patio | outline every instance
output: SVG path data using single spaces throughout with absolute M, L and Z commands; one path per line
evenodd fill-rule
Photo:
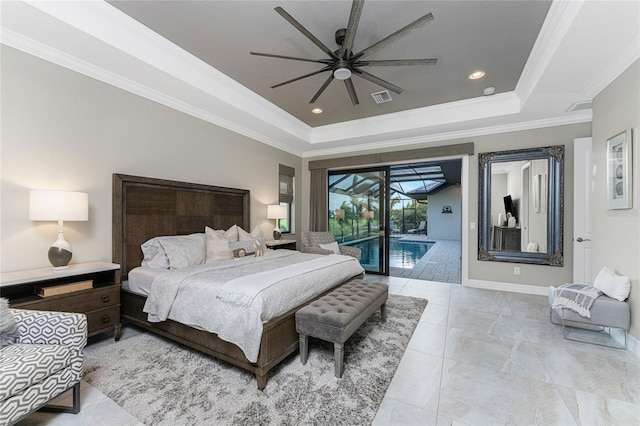
M 460 275 L 461 241 L 457 240 L 434 240 L 425 235 L 407 234 L 393 237 L 403 240 L 418 241 L 436 241 L 436 243 L 420 260 L 412 269 L 391 267 L 389 273 L 391 277 L 400 277 L 456 284 L 460 284 L 461 280 Z

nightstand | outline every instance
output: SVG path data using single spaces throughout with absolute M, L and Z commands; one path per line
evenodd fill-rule
M 297 250 L 297 244 L 296 240 L 288 240 L 283 239 L 279 240 L 268 240 L 265 242 L 267 247 L 274 250 L 281 249 Z
M 88 336 L 113 331 L 115 340 L 119 340 L 121 336 L 120 307 L 120 287 L 119 277 L 116 272 L 120 269 L 120 265 L 104 262 L 91 262 L 70 265 L 68 269 L 60 270 L 54 270 L 50 267 L 5 273 L 0 277 L 0 295 L 8 299 L 10 307 L 22 309 L 84 313 L 87 317 L 88 327 Z M 55 286 L 84 282 L 90 280 L 93 284 L 87 284 L 89 288 L 43 297 L 36 295 L 36 288 L 52 292 L 56 291 Z

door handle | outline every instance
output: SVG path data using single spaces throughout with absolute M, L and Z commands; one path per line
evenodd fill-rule
M 579 236 L 576 240 L 577 242 L 592 241 L 589 239 L 584 239 L 580 237 Z

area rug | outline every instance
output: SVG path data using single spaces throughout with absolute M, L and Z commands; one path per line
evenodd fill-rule
M 373 419 L 424 309 L 427 303 L 424 299 L 390 295 L 387 304 L 387 320 L 382 324 L 379 310 L 346 342 L 344 356 L 345 370 L 341 380 L 334 377 L 333 346 L 315 339 L 310 339 L 308 363 L 301 365 L 297 352 L 271 371 L 266 389 L 258 391 L 255 378 L 251 373 L 157 336 L 146 333 L 96 348 L 89 346 L 85 349 L 85 379 L 146 425 L 199 425 L 204 424 L 229 425 L 370 425 Z

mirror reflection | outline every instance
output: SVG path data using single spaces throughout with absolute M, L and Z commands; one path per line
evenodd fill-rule
M 480 210 L 479 260 L 491 260 L 526 263 L 535 263 L 562 266 L 563 262 L 562 243 L 563 191 L 563 160 L 564 148 L 561 146 L 479 154 L 480 178 Z
M 549 161 L 544 159 L 520 161 L 498 162 L 490 164 L 491 174 L 491 250 L 503 251 L 543 253 L 547 253 L 547 194 Z

